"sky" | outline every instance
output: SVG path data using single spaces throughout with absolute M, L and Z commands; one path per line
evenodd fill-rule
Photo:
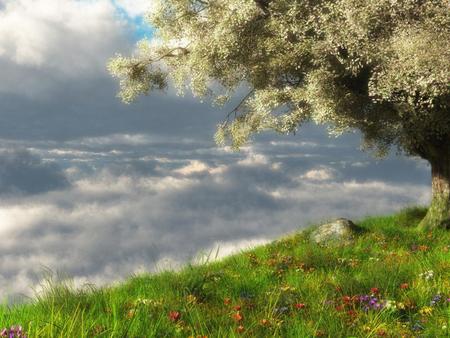
M 151 37 L 152 31 L 141 17 L 152 6 L 150 0 L 0 0 L 0 239 L 0 301 L 5 302 L 25 301 L 40 291 L 48 271 L 70 277 L 75 286 L 93 283 L 99 286 L 118 283 L 133 274 L 179 268 L 188 262 L 203 263 L 207 256 L 219 258 L 240 250 L 268 242 L 309 225 L 341 216 L 356 220 L 368 215 L 389 214 L 408 206 L 428 204 L 430 199 L 430 169 L 426 163 L 418 159 L 392 155 L 381 161 L 360 150 L 360 136 L 357 132 L 330 139 L 322 126 L 306 125 L 295 136 L 261 135 L 237 152 L 215 146 L 213 139 L 216 124 L 226 115 L 228 107 L 218 109 L 189 97 L 177 97 L 172 90 L 143 97 L 131 105 L 125 105 L 116 97 L 118 86 L 106 71 L 106 61 L 117 53 L 130 54 L 137 40 Z

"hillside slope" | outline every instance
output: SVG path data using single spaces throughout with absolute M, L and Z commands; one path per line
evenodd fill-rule
M 311 243 L 308 238 L 311 228 L 261 247 L 229 257 L 221 261 L 199 266 L 188 266 L 180 272 L 165 272 L 160 274 L 135 276 L 119 286 L 104 288 L 89 287 L 75 292 L 66 284 L 54 284 L 32 303 L 11 308 L 0 307 L 0 329 L 5 326 L 4 334 L 8 334 L 12 326 L 21 325 L 27 337 L 270 337 L 448 337 L 450 333 L 450 233 L 441 230 L 430 233 L 420 233 L 414 228 L 426 210 L 414 207 L 392 216 L 368 218 L 357 223 L 367 231 L 358 236 L 354 244 L 327 248 Z

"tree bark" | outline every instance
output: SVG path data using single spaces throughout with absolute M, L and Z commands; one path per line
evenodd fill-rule
M 425 230 L 439 228 L 450 229 L 450 149 L 449 145 L 444 147 L 439 147 L 439 152 L 435 152 L 429 161 L 431 165 L 432 173 L 432 200 L 428 211 L 425 217 L 418 226 Z

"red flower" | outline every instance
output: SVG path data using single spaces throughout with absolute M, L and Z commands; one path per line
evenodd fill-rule
M 170 311 L 169 314 L 169 318 L 172 322 L 176 322 L 177 321 L 181 318 L 181 314 L 177 311 Z
M 234 305 L 234 310 L 239 311 L 241 310 L 241 306 L 240 305 L 236 305 L 235 307 Z
M 243 320 L 243 316 L 240 312 L 238 312 L 234 314 L 233 313 L 232 317 L 235 321 L 240 322 Z
M 239 327 L 238 325 L 237 332 L 240 333 L 244 332 L 245 329 L 244 326 L 240 325 Z
M 307 306 L 303 303 L 298 303 L 294 304 L 294 306 L 295 308 L 301 310 L 299 309 L 303 309 Z
M 347 304 L 351 302 L 351 297 L 349 296 L 343 296 L 342 298 L 343 302 Z
M 262 319 L 260 322 L 261 325 L 265 326 L 269 324 L 269 321 L 266 319 Z
M 338 311 L 340 311 L 344 310 L 344 307 L 342 305 L 338 305 L 334 308 Z
M 409 288 L 409 284 L 407 283 L 403 283 L 400 285 L 400 289 L 404 289 L 402 290 L 407 289 Z
M 229 298 L 225 298 L 224 300 L 224 304 L 227 305 L 231 304 L 231 299 Z
M 347 310 L 347 315 L 351 317 L 355 317 L 357 316 L 357 312 L 353 310 L 349 310 L 348 312 Z
M 373 287 L 375 288 L 371 288 L 371 293 L 374 294 L 378 294 L 379 292 L 379 288 Z

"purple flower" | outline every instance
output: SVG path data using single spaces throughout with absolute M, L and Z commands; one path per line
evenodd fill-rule
M 360 299 L 360 302 L 365 302 L 369 301 L 370 297 L 367 295 L 361 295 L 359 299 Z
M 3 328 L 1 332 L 0 330 L 0 337 L 16 338 L 27 338 L 27 337 L 23 332 L 23 330 L 21 326 L 11 326 L 11 328 L 10 329 L 6 328 Z
M 374 310 L 379 310 L 383 308 L 384 306 L 385 305 L 381 302 L 379 300 L 377 297 L 365 295 L 361 295 L 359 298 L 363 310 L 367 312 L 368 311 L 371 309 Z
M 436 294 L 438 295 L 435 295 L 432 299 L 430 303 L 431 306 L 434 306 L 441 301 L 442 297 L 440 294 Z

